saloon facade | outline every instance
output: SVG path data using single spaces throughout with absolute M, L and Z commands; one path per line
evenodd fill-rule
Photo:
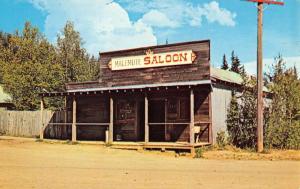
M 104 141 L 114 144 L 127 144 L 138 145 L 148 148 L 165 148 L 192 149 L 199 146 L 214 143 L 217 131 L 225 128 L 226 111 L 231 98 L 231 89 L 241 83 L 241 79 L 237 74 L 210 68 L 210 40 L 205 40 L 146 47 L 100 53 L 100 77 L 97 81 L 78 83 L 66 83 L 66 92 L 41 93 L 42 98 L 56 96 L 65 96 L 66 102 L 65 119 L 44 125 L 41 130 L 41 138 L 43 138 L 47 127 L 59 126 L 65 128 L 64 133 L 61 137 L 56 136 L 53 138 L 69 138 L 73 141 L 80 140 L 91 140 Z M 41 104 L 43 110 L 43 100 Z

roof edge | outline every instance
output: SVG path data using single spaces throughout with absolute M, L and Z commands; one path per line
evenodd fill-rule
M 110 51 L 99 52 L 99 54 L 100 56 L 106 54 L 119 53 L 133 51 L 146 49 L 153 48 L 157 48 L 168 47 L 182 45 L 197 43 L 202 43 L 206 42 L 210 43 L 210 39 L 207 39 L 203 40 L 199 40 L 189 41 L 173 43 L 169 44 L 157 45 L 148 46 L 133 48 L 125 49 Z

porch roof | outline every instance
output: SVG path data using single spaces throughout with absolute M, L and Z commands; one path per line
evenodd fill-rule
M 105 87 L 85 88 L 76 89 L 68 90 L 65 92 L 54 92 L 42 93 L 39 95 L 44 96 L 62 96 L 80 94 L 89 94 L 94 92 L 96 95 L 98 91 L 99 93 L 115 91 L 122 90 L 136 90 L 134 89 L 141 90 L 163 87 L 178 87 L 187 86 L 192 87 L 190 86 L 205 85 L 212 85 L 211 80 L 197 80 L 193 81 L 176 82 L 164 83 L 149 84 L 137 85 L 133 85 L 119 86 Z

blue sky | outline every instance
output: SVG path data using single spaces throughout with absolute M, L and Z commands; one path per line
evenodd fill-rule
M 88 52 L 95 55 L 100 51 L 105 51 L 159 44 L 164 44 L 166 40 L 170 43 L 185 41 L 207 39 L 211 39 L 211 63 L 216 67 L 220 65 L 224 52 L 230 58 L 231 51 L 234 50 L 249 71 L 254 73 L 256 56 L 256 9 L 255 4 L 239 0 L 119 0 L 22 0 L 0 0 L 0 31 L 11 32 L 22 29 L 25 21 L 30 21 L 33 25 L 38 27 L 51 42 L 55 43 L 57 35 L 61 30 L 67 20 L 73 21 L 76 29 L 80 32 Z M 266 67 L 272 63 L 272 58 L 281 52 L 290 66 L 295 64 L 300 68 L 300 0 L 285 0 L 285 6 L 267 6 L 264 12 L 264 56 Z

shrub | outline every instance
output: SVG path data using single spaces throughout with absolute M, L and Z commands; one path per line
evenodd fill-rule
M 219 131 L 217 134 L 216 140 L 217 144 L 217 145 L 220 149 L 224 149 L 224 148 L 226 145 L 227 144 L 226 135 L 225 131 Z
M 201 148 L 197 148 L 195 151 L 195 157 L 193 158 L 202 158 L 203 156 L 203 149 Z

